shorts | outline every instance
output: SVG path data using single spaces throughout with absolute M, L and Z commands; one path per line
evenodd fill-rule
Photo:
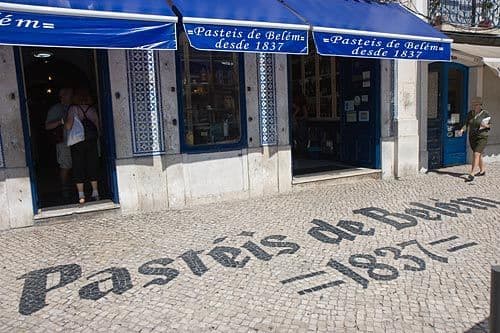
M 483 153 L 484 150 L 487 144 L 487 137 L 470 137 L 469 140 L 471 148 L 475 153 Z
M 56 145 L 56 149 L 57 161 L 61 169 L 70 169 L 72 168 L 72 164 L 71 149 L 64 143 L 59 143 Z

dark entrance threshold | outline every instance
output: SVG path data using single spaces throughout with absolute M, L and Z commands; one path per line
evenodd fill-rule
M 295 159 L 293 165 L 293 172 L 294 176 L 298 176 L 322 172 L 332 171 L 336 171 L 350 169 L 355 167 L 340 162 L 325 160 L 298 159 Z

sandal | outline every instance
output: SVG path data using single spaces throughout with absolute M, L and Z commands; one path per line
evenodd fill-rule
M 472 175 L 468 175 L 466 179 L 465 178 L 465 182 L 472 182 L 474 180 L 474 176 Z
M 481 176 L 485 176 L 486 172 L 485 174 L 485 171 L 481 171 L 483 172 L 479 172 L 475 174 L 475 177 Z

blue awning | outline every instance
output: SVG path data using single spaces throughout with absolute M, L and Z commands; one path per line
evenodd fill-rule
M 177 19 L 165 1 L 107 0 L 16 0 L 4 1 L 0 0 L 0 44 L 27 46 L 74 47 L 96 48 L 143 49 L 166 49 L 173 50 L 177 48 L 176 37 L 176 25 Z
M 382 3 L 377 1 L 363 0 L 284 0 L 285 4 L 298 13 L 312 26 L 314 38 L 318 53 L 322 55 L 334 55 L 352 57 L 360 57 L 444 61 L 451 61 L 451 40 L 445 35 L 437 30 L 397 3 Z
M 182 16 L 185 31 L 190 44 L 196 49 L 214 51 L 254 52 L 297 54 L 308 54 L 308 35 L 309 25 L 278 1 L 272 0 L 174 0 L 174 4 Z

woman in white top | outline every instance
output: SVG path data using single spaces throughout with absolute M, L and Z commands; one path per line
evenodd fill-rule
M 89 181 L 92 187 L 91 200 L 99 200 L 98 179 L 99 162 L 97 145 L 99 132 L 99 120 L 97 112 L 93 105 L 93 100 L 87 89 L 78 89 L 74 91 L 72 103 L 68 111 L 68 116 L 65 125 L 67 130 L 71 130 L 74 122 L 74 117 L 78 117 L 84 128 L 85 136 L 85 140 L 71 146 L 71 153 L 73 164 L 73 177 L 75 181 L 79 197 L 79 204 L 85 203 L 84 182 Z

